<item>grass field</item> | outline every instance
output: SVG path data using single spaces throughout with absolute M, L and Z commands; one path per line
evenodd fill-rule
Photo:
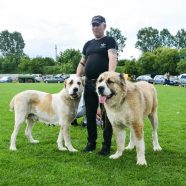
M 160 152 L 152 152 L 151 126 L 147 120 L 145 122 L 145 138 L 147 167 L 141 167 L 136 165 L 136 154 L 135 150 L 131 151 L 125 151 L 122 157 L 117 160 L 111 160 L 107 157 L 99 157 L 97 153 L 101 146 L 102 138 L 102 129 L 98 127 L 99 136 L 97 143 L 97 150 L 93 153 L 84 154 L 80 151 L 85 147 L 87 135 L 86 128 L 71 126 L 72 145 L 79 150 L 77 153 L 61 152 L 57 150 L 56 142 L 59 129 L 58 127 L 49 127 L 39 123 L 36 124 L 33 130 L 33 136 L 41 142 L 38 144 L 30 144 L 24 134 L 25 125 L 22 127 L 17 139 L 17 152 L 9 152 L 9 142 L 11 134 L 13 130 L 13 113 L 9 111 L 9 102 L 14 95 L 22 90 L 33 89 L 45 91 L 53 93 L 57 92 L 62 88 L 62 84 L 14 84 L 0 84 L 0 185 L 64 185 L 103 186 L 146 185 L 167 186 L 165 185 L 179 186 L 186 185 L 186 88 L 166 86 L 157 86 L 159 105 L 159 142 L 164 151 Z M 112 154 L 116 148 L 114 139 L 113 138 L 112 149 Z M 129 132 L 127 129 L 127 142 L 128 144 Z

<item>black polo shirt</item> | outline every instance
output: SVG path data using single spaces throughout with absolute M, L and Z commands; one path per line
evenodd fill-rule
M 109 65 L 108 50 L 111 49 L 117 49 L 117 46 L 115 40 L 111 37 L 106 36 L 98 40 L 94 39 L 90 40 L 91 41 L 86 42 L 83 48 L 83 52 L 82 52 L 85 57 L 86 61 L 85 68 L 85 76 L 89 79 L 97 79 L 100 74 L 106 71 L 108 71 Z

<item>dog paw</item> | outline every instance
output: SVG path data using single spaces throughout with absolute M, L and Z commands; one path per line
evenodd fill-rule
M 159 146 L 157 146 L 152 148 L 154 149 L 152 150 L 157 151 L 161 151 L 163 149 Z
M 137 161 L 137 165 L 143 166 L 147 166 L 147 163 L 145 159 L 140 159 Z
M 65 147 L 58 147 L 58 150 L 61 151 L 67 151 L 67 148 Z
M 16 147 L 9 146 L 11 147 L 9 149 L 12 151 L 16 151 L 17 150 Z
M 117 159 L 122 155 L 118 154 L 114 154 L 108 157 L 111 159 Z
M 39 143 L 39 140 L 32 140 L 30 143 L 37 144 L 35 143 Z
M 134 146 L 128 145 L 128 146 L 124 148 L 127 150 L 133 150 L 134 148 Z
M 71 152 L 78 152 L 78 150 L 74 148 L 68 150 Z

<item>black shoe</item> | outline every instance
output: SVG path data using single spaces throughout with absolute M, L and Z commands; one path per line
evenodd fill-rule
M 110 146 L 104 145 L 103 144 L 102 149 L 97 153 L 102 156 L 106 156 L 110 154 Z
M 96 144 L 91 143 L 87 143 L 86 147 L 83 149 L 83 152 L 91 152 L 95 150 L 96 148 Z
M 82 122 L 81 126 L 83 127 L 87 127 L 87 124 L 83 122 Z
M 71 125 L 75 126 L 78 126 L 77 119 L 76 119 L 72 121 L 71 124 Z

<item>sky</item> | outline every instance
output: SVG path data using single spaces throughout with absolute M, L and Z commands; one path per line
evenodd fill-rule
M 39 0 L 0 0 L 0 31 L 7 30 L 10 32 L 17 31 L 21 33 L 25 42 L 24 52 L 31 57 L 42 56 L 55 58 L 55 45 L 57 45 L 57 53 L 63 52 L 66 49 L 72 48 L 82 50 L 84 43 L 94 37 L 91 28 L 91 18 L 96 15 L 101 15 L 106 18 L 107 26 L 107 31 L 111 27 L 120 29 L 123 35 L 127 38 L 125 47 L 123 51 L 120 55 L 120 59 L 124 59 L 139 58 L 141 54 L 139 50 L 134 47 L 137 40 L 137 32 L 142 28 L 151 26 L 159 30 L 159 31 L 166 27 L 173 35 L 182 28 L 186 29 L 186 13 L 185 9 L 186 5 L 186 0 L 113 0 L 115 1 L 107 0 Z

